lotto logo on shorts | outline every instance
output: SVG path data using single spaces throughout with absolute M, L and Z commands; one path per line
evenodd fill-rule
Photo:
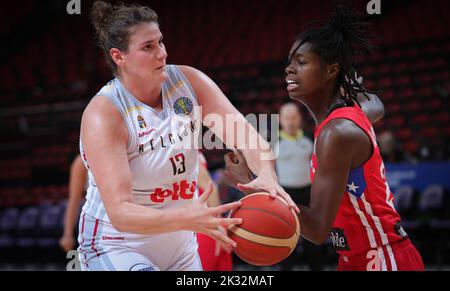
M 171 189 L 156 188 L 154 192 L 150 194 L 151 201 L 157 203 L 161 203 L 165 201 L 165 199 L 177 200 L 182 199 L 192 199 L 196 189 L 196 181 L 192 181 L 190 184 L 187 180 L 183 180 L 178 183 L 174 183 Z

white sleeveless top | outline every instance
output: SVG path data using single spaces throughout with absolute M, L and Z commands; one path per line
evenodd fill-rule
M 159 209 L 164 208 L 178 208 L 190 203 L 198 197 L 197 184 L 199 161 L 198 151 L 194 146 L 194 141 L 198 141 L 198 135 L 201 125 L 196 106 L 198 106 L 197 98 L 187 79 L 179 68 L 175 65 L 167 65 L 166 69 L 169 77 L 162 85 L 162 96 L 163 110 L 159 112 L 139 101 L 125 88 L 117 78 L 112 80 L 99 91 L 96 95 L 106 96 L 120 112 L 127 127 L 129 136 L 129 143 L 126 148 L 131 172 L 133 201 L 137 204 Z M 89 175 L 89 186 L 87 191 L 86 202 L 82 209 L 84 213 L 101 222 L 110 223 L 92 173 L 89 169 L 89 159 L 83 151 L 83 143 L 80 139 L 80 151 Z

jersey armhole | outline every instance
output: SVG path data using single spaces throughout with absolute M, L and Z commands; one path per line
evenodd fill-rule
M 369 161 L 372 159 L 375 152 L 375 146 L 370 135 L 356 122 L 353 120 L 347 117 L 337 117 L 332 119 L 343 119 L 351 121 L 354 124 L 367 136 L 370 142 L 371 146 L 371 153 L 368 159 L 361 164 L 356 167 L 350 169 L 352 170 L 363 166 Z
M 371 160 L 375 152 L 375 146 L 372 140 L 372 138 L 369 133 L 364 130 L 360 125 L 353 120 L 346 118 L 348 120 L 352 121 L 367 137 L 368 138 L 371 145 L 371 152 L 368 159 L 365 161 L 360 165 L 354 168 L 363 167 L 367 162 Z
M 136 144 L 136 140 L 134 134 L 133 136 L 133 131 L 127 119 L 126 113 L 121 110 L 120 109 L 120 105 L 118 104 L 117 103 L 115 99 L 110 96 L 106 94 L 98 94 L 95 96 L 104 96 L 116 109 L 121 114 L 122 118 L 123 121 L 127 129 L 128 135 L 127 152 L 129 153 L 131 150 L 132 146 Z
M 194 97 L 197 102 L 198 105 L 199 103 L 199 101 L 197 96 L 189 80 L 183 72 L 177 65 L 173 65 L 174 71 L 182 77 L 186 84 L 193 97 Z

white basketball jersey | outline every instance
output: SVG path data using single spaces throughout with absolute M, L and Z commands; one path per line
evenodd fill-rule
M 169 208 L 182 207 L 198 197 L 197 187 L 198 167 L 198 150 L 193 148 L 198 133 L 201 125 L 199 119 L 194 117 L 195 108 L 198 104 L 194 91 L 185 76 L 176 65 L 167 65 L 166 69 L 169 77 L 162 86 L 162 96 L 163 110 L 159 112 L 139 101 L 125 88 L 117 78 L 112 80 L 97 93 L 108 98 L 120 112 L 127 127 L 129 136 L 129 143 L 127 147 L 127 153 L 131 172 L 134 203 L 154 208 Z M 89 187 L 87 191 L 86 203 L 83 208 L 84 213 L 103 222 L 110 222 L 106 212 L 92 173 L 89 169 L 89 158 L 83 150 L 83 143 L 80 139 L 80 149 L 85 165 L 89 171 Z

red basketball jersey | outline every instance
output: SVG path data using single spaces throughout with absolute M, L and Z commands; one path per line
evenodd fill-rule
M 380 251 L 380 256 L 388 256 L 392 260 L 394 256 L 391 244 L 408 236 L 400 226 L 400 217 L 394 208 L 393 197 L 385 176 L 385 169 L 376 140 L 375 134 L 372 125 L 359 106 L 356 104 L 351 107 L 344 107 L 334 110 L 315 130 L 314 136 L 316 141 L 322 128 L 332 119 L 347 119 L 352 121 L 364 131 L 370 139 L 373 146 L 372 156 L 361 166 L 350 171 L 346 189 L 339 209 L 334 222 L 330 237 L 335 248 L 340 256 L 351 256 L 365 252 L 385 246 L 386 254 Z M 311 163 L 311 179 L 314 180 L 314 174 L 318 169 L 316 157 L 315 145 Z
M 216 241 L 212 238 L 206 235 L 201 233 L 197 233 L 198 251 L 202 265 L 204 271 L 232 271 L 233 265 L 232 259 L 232 255 L 222 250 L 217 257 L 215 254 Z M 207 161 L 203 154 L 199 150 L 199 160 L 200 166 L 207 168 Z M 200 197 L 203 193 L 204 189 L 198 187 Z

